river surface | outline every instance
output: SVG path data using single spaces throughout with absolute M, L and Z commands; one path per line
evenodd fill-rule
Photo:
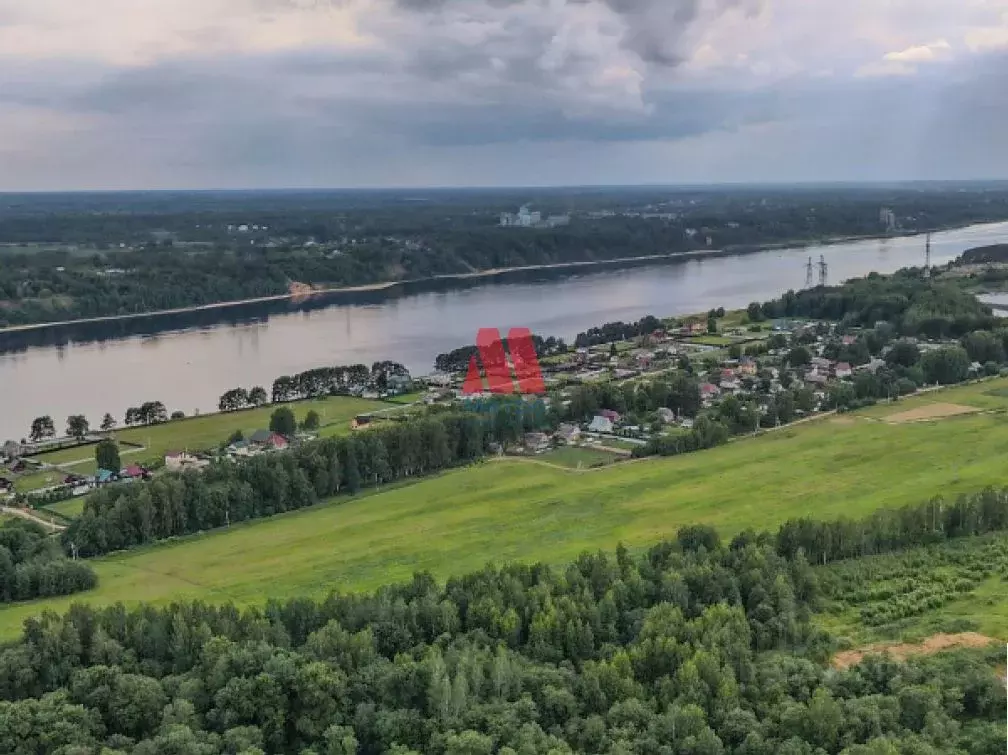
M 121 422 L 127 407 L 149 400 L 162 400 L 169 409 L 187 413 L 215 411 L 219 395 L 233 387 L 270 386 L 276 377 L 324 365 L 366 363 L 388 358 L 404 363 L 415 375 L 431 372 L 435 355 L 472 342 L 479 327 L 527 326 L 535 333 L 572 339 L 580 331 L 610 321 L 705 312 L 714 307 L 736 308 L 804 287 L 807 258 L 826 258 L 829 283 L 924 263 L 924 236 L 805 247 L 581 274 L 541 282 L 503 283 L 395 297 L 376 303 L 336 305 L 312 311 L 274 314 L 255 322 L 216 325 L 120 339 L 32 348 L 0 356 L 0 439 L 25 437 L 33 417 L 50 413 L 60 431 L 68 415 L 82 413 L 96 426 L 107 411 Z M 952 260 L 968 248 L 1008 240 L 1008 223 L 996 223 L 934 234 L 931 263 L 938 265 Z

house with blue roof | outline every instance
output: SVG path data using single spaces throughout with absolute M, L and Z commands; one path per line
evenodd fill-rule
M 117 472 L 105 469 L 98 469 L 95 480 L 100 485 L 116 481 L 118 478 Z

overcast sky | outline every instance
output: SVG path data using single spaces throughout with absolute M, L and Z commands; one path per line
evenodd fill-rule
M 0 0 L 0 190 L 592 184 L 991 178 L 1008 177 L 1008 0 Z

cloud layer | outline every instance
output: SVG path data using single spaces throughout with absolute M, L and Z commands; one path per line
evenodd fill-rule
M 915 0 L 826 2 L 802 0 L 145 0 L 32 0 L 0 1 L 0 189 L 429 185 L 996 177 L 1008 175 L 1008 138 L 1002 136 L 1008 38 L 1008 0 Z

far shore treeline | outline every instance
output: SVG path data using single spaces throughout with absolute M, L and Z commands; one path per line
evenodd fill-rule
M 0 327 L 181 309 L 288 294 L 297 284 L 323 288 L 352 287 L 394 281 L 412 281 L 507 268 L 721 250 L 743 251 L 767 245 L 886 235 L 879 221 L 879 205 L 886 205 L 905 223 L 903 232 L 922 231 L 919 218 L 926 218 L 929 230 L 1008 219 L 1008 193 L 1003 186 L 965 186 L 956 191 L 922 192 L 912 187 L 877 189 L 850 187 L 793 189 L 766 187 L 543 189 L 515 193 L 474 190 L 430 194 L 421 202 L 405 202 L 394 194 L 309 192 L 292 196 L 270 192 L 233 198 L 180 194 L 155 205 L 139 193 L 103 196 L 25 196 L 0 207 L 0 311 Z M 549 228 L 500 228 L 500 212 L 526 202 L 570 217 L 570 224 Z M 90 332 L 128 332 L 137 325 L 104 323 Z M 0 340 L 4 346 L 38 342 L 39 335 Z M 204 321 L 234 316 L 221 311 L 200 314 Z

